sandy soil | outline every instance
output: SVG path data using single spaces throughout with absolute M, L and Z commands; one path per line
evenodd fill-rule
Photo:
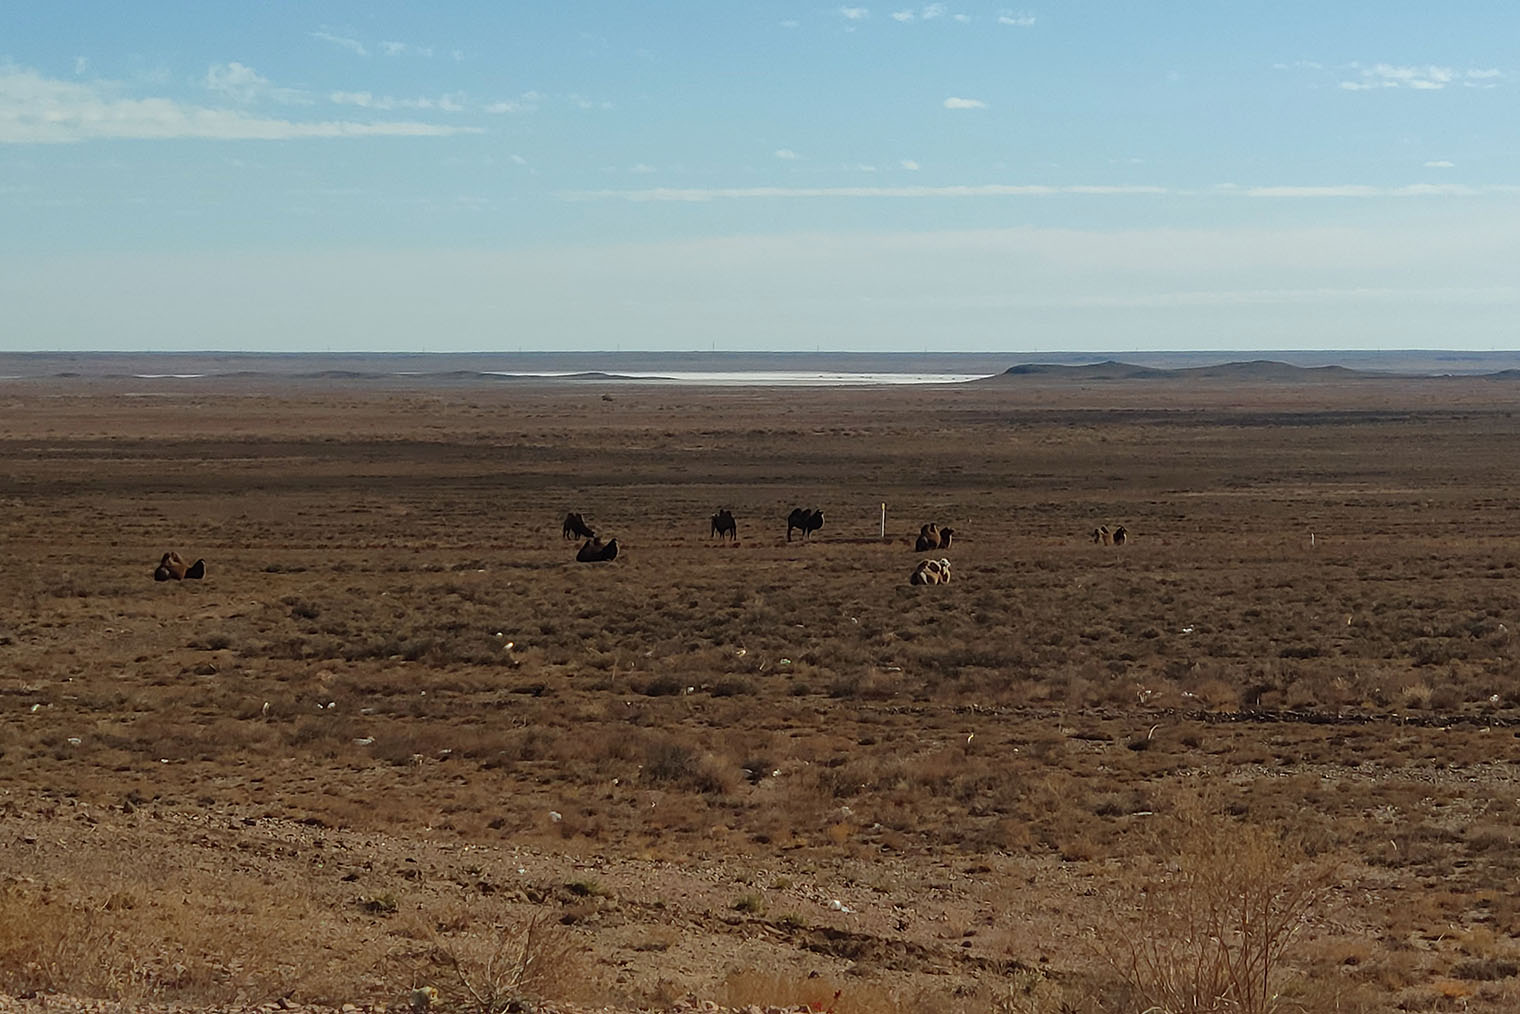
M 79 377 L 0 386 L 0 527 L 8 557 L 0 597 L 0 982 L 11 995 L 78 996 L 201 1008 L 272 1004 L 401 1008 L 424 985 L 455 1009 L 483 1009 L 482 981 L 559 1010 L 810 1004 L 821 1010 L 1143 1010 L 1146 995 L 1111 963 L 1146 895 L 1202 856 L 1275 887 L 1321 878 L 1273 985 L 1302 1010 L 1512 1010 L 1520 1000 L 1516 758 L 1520 756 L 1514 396 L 1508 384 L 1468 379 L 1269 383 L 991 381 L 951 388 L 840 391 L 138 380 Z M 910 589 L 914 534 L 928 521 L 955 527 L 952 584 Z M 614 564 L 581 565 L 559 529 L 571 509 L 625 548 Z M 544 976 L 508 990 L 504 969 L 530 924 Z M 168 549 L 208 561 L 205 580 L 154 583 L 152 568 Z M 1254 868 L 1209 829 L 1259 831 L 1280 849 Z M 793 506 L 823 507 L 824 529 L 788 543 L 784 517 Z M 707 516 L 725 505 L 739 518 L 737 543 L 713 540 Z M 1128 527 L 1126 546 L 1093 545 L 1098 523 Z

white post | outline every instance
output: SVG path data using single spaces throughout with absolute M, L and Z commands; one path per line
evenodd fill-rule
M 1311 531 L 1311 549 L 1315 544 L 1315 533 Z
M 885 540 L 885 518 L 886 506 L 884 502 L 881 505 L 881 538 Z

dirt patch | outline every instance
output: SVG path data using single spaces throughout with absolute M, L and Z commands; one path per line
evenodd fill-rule
M 1144 1010 L 1147 985 L 1105 960 L 1101 941 L 1128 932 L 1148 888 L 1184 875 L 1189 814 L 1272 833 L 1287 849 L 1275 883 L 1329 864 L 1336 876 L 1275 961 L 1278 991 L 1302 1010 L 1512 1010 L 1519 996 L 1520 908 L 1505 886 L 1515 875 L 1520 654 L 1514 495 L 1502 455 L 1520 425 L 1480 387 L 1428 382 L 1222 390 L 1149 382 L 1143 392 L 990 385 L 928 391 L 627 390 L 396 386 L 275 391 L 250 380 L 189 385 L 174 402 L 133 397 L 110 382 L 57 380 L 8 391 L 6 439 L 0 441 L 0 529 L 9 555 L 0 594 L 0 988 L 153 1003 L 403 1006 L 425 986 L 458 1009 L 478 1005 L 471 980 L 566 1005 L 793 1004 L 836 1010 Z M 955 528 L 953 583 L 910 588 L 914 536 L 925 521 Z M 560 529 L 569 510 L 624 548 L 612 564 L 579 566 Z M 154 583 L 152 567 L 168 549 L 208 562 L 203 581 Z M 825 509 L 825 528 L 788 544 L 785 517 L 799 503 Z M 737 542 L 713 539 L 709 518 L 722 506 L 735 513 Z M 1097 524 L 1126 526 L 1125 546 L 1093 544 Z M 519 983 L 524 952 L 556 974 Z

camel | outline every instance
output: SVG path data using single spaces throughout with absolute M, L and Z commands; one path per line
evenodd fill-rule
M 205 559 L 198 559 L 192 564 L 187 564 L 177 552 L 171 551 L 164 554 L 153 575 L 155 581 L 181 580 L 188 579 L 197 580 L 205 577 Z
M 577 538 L 588 539 L 594 539 L 597 535 L 586 523 L 580 513 L 576 512 L 567 513 L 563 524 L 562 537 L 566 540 Z
M 927 552 L 936 549 L 947 549 L 951 547 L 954 534 L 954 529 L 947 526 L 939 526 L 933 523 L 927 523 L 921 527 L 920 533 L 915 543 L 915 552 Z
M 950 562 L 943 558 L 938 560 L 928 559 L 921 561 L 910 575 L 909 584 L 917 586 L 946 584 L 950 582 L 951 572 Z
M 605 544 L 598 538 L 593 537 L 584 543 L 579 550 L 576 557 L 577 562 L 608 562 L 616 559 L 619 554 L 619 547 L 616 538 L 608 540 Z
M 1104 524 L 1093 530 L 1091 537 L 1094 544 L 1111 545 L 1123 545 L 1127 539 L 1127 531 L 1122 524 L 1111 529 L 1108 525 Z
M 788 518 L 787 537 L 788 542 L 792 541 L 792 529 L 802 530 L 804 540 L 812 533 L 822 528 L 824 521 L 822 509 L 808 510 L 800 507 L 792 510 Z
M 732 512 L 725 508 L 711 516 L 712 535 L 737 541 L 737 526 Z

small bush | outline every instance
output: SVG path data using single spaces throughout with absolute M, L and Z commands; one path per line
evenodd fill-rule
M 764 900 L 757 894 L 745 894 L 736 899 L 730 907 L 735 911 L 746 914 L 758 915 L 764 911 Z
M 1098 944 L 1102 958 L 1147 1008 L 1182 1014 L 1211 1014 L 1218 1011 L 1267 1014 L 1285 1007 L 1279 997 L 1288 949 L 1299 930 L 1328 895 L 1329 870 L 1312 868 L 1273 832 L 1209 815 L 1182 813 L 1180 843 L 1170 861 L 1136 880 L 1126 900 L 1134 921 L 1117 920 L 1099 931 Z
M 539 913 L 517 928 L 494 927 L 486 939 L 447 937 L 434 933 L 433 960 L 453 972 L 454 986 L 442 991 L 450 1007 L 461 1008 L 475 1014 L 503 1014 L 510 1010 L 533 1010 L 525 1001 L 530 998 L 560 997 L 573 992 L 581 973 L 578 947 L 566 929 Z

